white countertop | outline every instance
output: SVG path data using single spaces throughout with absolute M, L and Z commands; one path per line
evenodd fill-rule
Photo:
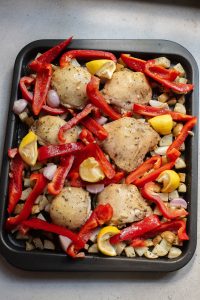
M 0 76 L 0 138 L 1 142 L 0 153 L 2 152 L 12 76 L 13 66 L 17 54 L 23 46 L 34 40 L 46 38 L 65 38 L 72 35 L 76 38 L 91 38 L 118 39 L 144 38 L 165 39 L 175 41 L 186 47 L 196 59 L 200 69 L 200 6 L 191 6 L 191 1 L 172 1 L 172 5 L 160 4 L 156 1 L 127 1 L 113 0 L 89 1 L 27 0 L 0 0 L 0 39 L 1 43 L 0 58 L 1 71 Z M 132 299 L 137 300 L 141 299 L 180 300 L 188 299 L 195 300 L 200 299 L 200 245 L 198 244 L 196 253 L 190 263 L 180 271 L 168 274 L 156 273 L 81 273 L 34 273 L 17 270 L 10 265 L 0 256 L 0 300 L 22 300 L 37 299 L 41 300 L 64 299 L 106 299 L 113 300 L 120 299 L 127 300 Z M 180 5 L 184 2 L 189 2 L 190 5 Z M 200 235 L 198 230 L 198 241 L 200 241 Z

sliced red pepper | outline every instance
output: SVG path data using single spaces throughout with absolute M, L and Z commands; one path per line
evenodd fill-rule
M 58 115 L 63 114 L 67 112 L 68 112 L 67 108 L 62 107 L 54 108 L 51 107 L 47 105 L 43 105 L 42 107 L 42 111 L 47 113 L 51 115 Z
M 70 184 L 70 186 L 75 187 L 84 187 L 86 186 L 86 182 L 85 182 L 82 180 L 81 179 L 79 173 L 80 172 L 74 172 L 76 171 L 72 172 L 71 172 L 69 176 Z
M 108 133 L 103 126 L 99 124 L 96 120 L 90 117 L 86 117 L 85 119 L 81 121 L 81 124 L 84 126 L 91 132 L 101 141 L 102 141 L 107 138 L 108 134 Z
M 115 171 L 111 164 L 108 160 L 105 155 L 101 149 L 98 144 L 93 144 L 95 149 L 96 158 L 100 165 L 104 173 L 107 177 L 107 178 L 112 179 L 115 175 Z
M 55 145 L 43 146 L 38 149 L 38 161 L 42 161 L 50 158 L 57 157 L 64 155 L 67 155 L 76 153 L 78 151 L 83 150 L 85 146 L 80 142 L 76 142 L 78 143 L 70 143 L 59 145 Z
M 13 158 L 15 157 L 18 152 L 18 148 L 9 148 L 8 151 L 8 157 L 12 159 Z
M 83 128 L 80 134 L 79 133 L 79 137 L 86 145 L 90 143 L 96 143 L 96 141 L 91 132 L 84 128 Z
M 176 160 L 179 156 L 180 158 L 181 152 L 174 148 L 168 152 L 167 153 L 167 157 L 169 160 L 170 161 L 176 161 Z
M 123 62 L 131 69 L 137 72 L 142 72 L 144 73 L 146 61 L 144 60 L 133 57 L 126 54 L 121 54 L 121 56 L 120 56 Z
M 61 163 L 59 167 L 57 169 L 52 181 L 48 185 L 48 192 L 53 195 L 55 195 L 59 194 L 62 189 L 64 185 L 65 180 L 71 168 L 74 161 L 74 157 L 72 154 L 71 156 L 65 157 L 61 159 Z
M 47 65 L 42 66 L 41 70 L 38 71 L 37 74 L 35 83 L 33 100 L 32 107 L 33 113 L 36 115 L 38 115 L 42 108 L 42 107 L 45 103 L 47 95 L 50 85 L 52 74 L 52 66 L 49 64 L 45 64 Z
M 111 184 L 116 184 L 120 182 L 124 177 L 125 176 L 125 172 L 123 171 L 118 171 L 120 172 L 116 172 L 116 173 L 112 179 L 106 178 L 105 178 L 101 181 L 97 183 L 102 184 L 104 184 L 104 186 L 107 186 Z
M 71 37 L 66 40 L 53 47 L 42 54 L 35 60 L 33 62 L 29 64 L 29 68 L 34 68 L 35 61 L 42 63 L 50 63 L 55 60 L 62 51 L 68 46 L 72 39 L 72 37 Z
M 157 155 L 158 156 L 154 156 L 147 160 L 142 164 L 134 170 L 127 176 L 126 180 L 126 184 L 130 184 L 133 183 L 134 185 L 135 180 L 136 180 L 143 175 L 148 171 L 152 169 L 155 169 L 153 170 L 160 168 L 161 164 L 162 164 L 162 160 L 161 156 Z
M 26 200 L 22 210 L 19 215 L 18 215 L 14 217 L 9 217 L 6 222 L 6 228 L 7 230 L 11 230 L 29 217 L 31 213 L 32 207 L 36 199 L 44 190 L 46 186 L 48 181 L 47 180 L 43 175 L 43 174 L 38 173 L 38 174 L 33 173 L 30 177 L 30 180 L 37 180 L 33 189 Z
M 36 218 L 31 218 L 33 219 L 26 220 L 22 222 L 22 226 L 24 227 L 28 227 L 29 229 L 42 230 L 44 231 L 53 233 L 64 236 L 68 238 L 78 245 L 79 247 L 83 247 L 84 245 L 84 244 L 77 234 L 76 234 L 70 230 L 64 227 L 56 225 L 56 224 L 49 223 L 43 220 Z
M 151 77 L 150 75 L 148 76 L 154 79 L 155 81 L 157 76 L 158 76 L 161 78 L 166 79 L 170 81 L 174 81 L 180 73 L 177 70 L 173 69 L 167 69 L 159 65 L 157 65 L 155 60 L 149 60 L 147 61 L 143 60 L 130 56 L 126 54 L 121 54 L 121 58 L 126 65 L 131 69 L 138 72 L 142 72 L 146 74 L 146 65 L 147 63 L 150 64 L 150 68 L 152 75 Z
M 189 131 L 194 127 L 197 122 L 197 118 L 196 117 L 192 117 L 192 119 L 186 123 L 183 127 L 181 131 L 177 137 L 174 141 L 169 147 L 167 150 L 167 156 L 170 155 L 171 151 L 174 149 L 179 150 L 181 146 L 186 139 L 189 133 L 187 132 Z
M 173 162 L 170 162 L 153 171 L 146 175 L 140 178 L 138 178 L 134 180 L 134 185 L 136 185 L 138 187 L 142 187 L 147 183 L 151 181 L 154 181 L 160 174 L 161 173 L 166 170 L 171 170 L 175 164 L 175 161 L 171 161 Z
M 153 117 L 162 115 L 166 114 L 170 114 L 173 120 L 176 121 L 188 121 L 192 119 L 194 117 L 190 115 L 187 115 L 172 111 L 167 109 L 154 107 L 143 105 L 138 104 L 134 104 L 133 107 L 133 112 L 137 114 L 143 115 L 149 117 Z
M 21 78 L 19 83 L 19 87 L 23 98 L 29 102 L 32 102 L 33 98 L 33 94 L 28 90 L 28 86 L 29 88 L 35 81 L 35 79 L 31 77 L 25 76 Z
M 130 245 L 135 248 L 136 246 L 136 248 L 139 247 L 146 247 L 147 246 L 147 242 L 142 238 L 136 238 L 132 240 Z
M 188 213 L 184 208 L 173 210 L 169 208 L 166 207 L 164 203 L 161 199 L 159 195 L 154 192 L 155 184 L 154 182 L 149 182 L 144 185 L 145 186 L 141 189 L 141 193 L 144 198 L 156 204 L 158 208 L 164 217 L 168 219 L 174 219 L 180 217 L 184 217 L 189 214 Z
M 153 79 L 158 82 L 165 87 L 171 89 L 175 92 L 185 94 L 193 90 L 194 89 L 194 85 L 192 84 L 188 84 L 173 82 L 167 78 L 162 76 L 161 75 L 161 74 L 156 73 L 151 69 L 154 68 L 155 70 L 155 62 L 152 60 L 148 61 L 147 61 L 145 65 L 145 74 L 147 75 Z
M 86 90 L 88 98 L 90 102 L 101 110 L 105 115 L 109 116 L 112 120 L 116 120 L 122 117 L 121 116 L 121 115 L 116 112 L 109 106 L 101 93 L 100 94 L 99 87 L 99 80 L 97 77 L 93 76 L 91 76 L 91 80 L 90 81 L 87 85 Z
M 123 229 L 122 229 L 120 233 L 110 238 L 110 242 L 113 244 L 116 244 L 123 241 L 127 240 L 131 240 L 135 238 L 138 238 L 142 236 L 147 232 L 151 230 L 152 230 L 160 225 L 160 223 L 159 219 L 157 215 L 151 215 L 147 217 L 146 217 L 142 220 L 138 222 L 135 222 L 131 225 Z
M 64 132 L 70 129 L 76 125 L 83 119 L 90 114 L 93 109 L 93 105 L 92 104 L 88 104 L 80 113 L 75 116 L 59 129 L 58 138 L 61 143 L 65 143 L 66 141 L 66 139 L 64 137 Z
M 12 160 L 11 159 L 10 168 L 10 172 L 9 177 L 10 175 L 9 184 L 9 191 L 8 208 L 7 210 L 10 215 L 13 211 L 16 205 L 20 199 L 22 192 L 22 187 L 23 171 L 25 166 L 24 163 L 19 154 L 16 154 Z
M 189 240 L 189 238 L 186 232 L 186 222 L 183 220 L 174 220 L 170 221 L 167 222 L 163 223 L 162 223 L 156 228 L 149 232 L 145 234 L 143 238 L 147 239 L 148 238 L 152 238 L 161 233 L 165 231 L 176 231 L 178 234 L 178 238 L 181 240 Z
M 108 222 L 112 218 L 113 212 L 113 210 L 109 203 L 105 205 L 100 205 L 96 207 L 89 218 L 79 231 L 78 236 L 84 243 L 84 245 L 86 244 L 90 237 L 93 232 L 93 230 L 99 226 L 101 226 Z M 77 253 L 84 247 L 79 247 L 78 245 L 74 243 L 69 246 L 67 250 L 67 254 L 74 258 L 77 257 L 82 257 L 85 255 L 83 254 Z
M 102 51 L 96 50 L 70 50 L 62 55 L 60 61 L 60 65 L 61 67 L 65 67 L 70 63 L 71 59 L 77 58 L 78 59 L 90 60 L 95 59 L 105 59 L 112 60 L 115 62 L 117 62 L 115 55 L 109 52 Z

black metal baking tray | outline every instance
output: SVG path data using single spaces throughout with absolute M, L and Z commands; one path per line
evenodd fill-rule
M 181 268 L 189 262 L 195 252 L 197 237 L 197 203 L 198 175 L 198 125 L 194 129 L 195 138 L 189 138 L 186 144 L 186 159 L 188 176 L 187 177 L 187 184 L 188 188 L 186 196 L 189 203 L 188 207 L 189 213 L 187 228 L 190 240 L 185 242 L 182 255 L 176 259 L 161 258 L 154 260 L 150 260 L 140 257 L 135 258 L 119 257 L 105 257 L 98 255 L 89 255 L 84 259 L 73 260 L 62 253 L 52 253 L 36 250 L 32 252 L 26 252 L 21 244 L 14 240 L 13 237 L 4 230 L 4 225 L 6 217 L 8 177 L 9 169 L 9 161 L 7 155 L 7 148 L 16 147 L 24 132 L 23 126 L 18 119 L 12 112 L 13 102 L 21 96 L 18 89 L 18 84 L 20 77 L 27 74 L 27 63 L 34 58 L 38 52 L 43 52 L 60 42 L 60 40 L 39 40 L 31 43 L 24 47 L 17 56 L 14 68 L 13 80 L 9 110 L 1 174 L 0 191 L 0 250 L 5 259 L 13 265 L 26 270 L 41 271 L 146 271 L 174 271 Z M 73 40 L 68 49 L 99 49 L 114 52 L 116 55 L 120 53 L 131 53 L 135 56 L 145 59 L 149 59 L 160 56 L 166 56 L 175 64 L 179 62 L 183 65 L 186 71 L 190 82 L 195 83 L 195 89 L 191 94 L 187 96 L 187 109 L 188 113 L 198 116 L 198 105 L 199 101 L 198 96 L 198 67 L 193 57 L 185 48 L 174 42 L 163 40 Z

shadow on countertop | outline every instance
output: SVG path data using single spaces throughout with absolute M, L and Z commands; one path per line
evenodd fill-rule
M 141 1 L 135 0 L 129 0 L 131 2 L 141 2 L 145 3 L 145 2 L 149 4 L 149 3 L 154 4 L 172 6 L 180 6 L 184 7 L 188 6 L 190 8 L 194 7 L 196 8 L 200 8 L 200 1 L 196 0 L 139 0 Z M 115 0 L 115 2 L 123 2 L 123 0 Z

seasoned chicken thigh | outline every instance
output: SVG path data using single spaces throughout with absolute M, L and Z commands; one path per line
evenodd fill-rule
M 152 90 L 144 74 L 140 72 L 135 72 L 125 69 L 114 73 L 111 80 L 107 81 L 102 92 L 106 100 L 110 103 L 124 110 L 128 111 L 132 110 L 133 105 L 134 103 L 147 104 L 151 100 L 152 96 Z
M 58 139 L 58 134 L 60 127 L 66 124 L 64 120 L 59 117 L 47 115 L 45 116 L 40 118 L 36 121 L 34 123 L 31 129 L 31 130 L 35 132 L 38 138 L 38 141 L 40 145 L 50 145 L 50 144 L 54 145 L 59 144 Z M 78 127 L 76 126 L 69 130 L 64 133 L 64 137 L 66 138 L 67 142 L 76 142 L 78 137 Z
M 113 209 L 113 216 L 109 223 L 113 225 L 124 225 L 127 223 L 131 223 L 135 221 L 139 221 L 151 213 L 151 209 L 142 197 L 136 186 L 132 185 L 120 184 L 111 184 L 104 189 L 98 196 L 97 200 L 98 204 L 105 204 L 109 203 Z
M 51 84 L 52 88 L 56 90 L 60 98 L 61 104 L 67 107 L 72 108 L 82 108 L 84 107 L 87 100 L 86 90 L 86 86 L 88 82 L 89 82 L 91 78 L 91 74 L 88 72 L 86 68 L 79 66 L 74 66 L 70 64 L 69 66 L 62 68 L 57 68 L 54 72 L 52 76 Z
M 108 133 L 108 137 L 106 139 L 102 144 L 104 150 L 114 161 L 117 166 L 125 171 L 129 172 L 141 164 L 146 154 L 155 146 L 156 146 L 160 138 L 157 132 L 148 125 L 143 123 L 138 120 L 129 117 L 125 117 L 118 120 L 109 123 L 104 125 L 104 127 Z
M 53 223 L 62 226 L 67 227 L 73 230 L 80 228 L 85 222 L 89 215 L 91 208 L 91 200 L 88 192 L 81 188 L 71 187 L 66 187 L 62 189 L 59 195 L 54 198 L 50 206 L 50 215 Z

